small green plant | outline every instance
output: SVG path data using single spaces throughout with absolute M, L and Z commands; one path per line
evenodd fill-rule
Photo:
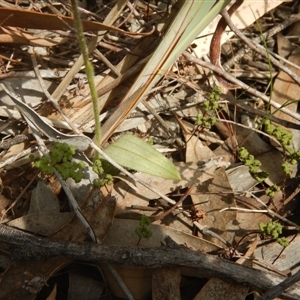
M 289 243 L 285 237 L 279 237 L 282 233 L 282 226 L 280 223 L 270 221 L 272 222 L 265 223 L 261 222 L 260 224 L 259 222 L 259 228 L 261 232 L 262 235 L 276 239 L 276 240 L 281 246 L 286 247 L 290 244 Z
M 282 167 L 285 174 L 289 174 L 293 171 L 292 170 L 291 166 L 297 164 L 300 160 L 300 150 L 296 151 L 295 150 L 292 145 L 293 143 L 293 137 L 292 133 L 288 131 L 284 128 L 280 126 L 276 126 L 271 123 L 270 120 L 266 119 L 263 123 L 265 132 L 272 136 L 276 138 L 282 147 L 285 152 L 285 158 L 283 164 L 282 162 Z
M 259 182 L 263 182 L 269 175 L 267 172 L 263 171 L 259 171 L 260 167 L 261 167 L 261 163 L 259 160 L 255 159 L 255 157 L 249 153 L 247 149 L 243 147 L 241 147 L 238 152 L 239 157 L 240 159 L 244 164 L 245 165 L 249 167 L 249 171 L 252 177 Z
M 85 163 L 81 161 L 76 163 L 73 159 L 76 152 L 76 148 L 67 144 L 68 143 L 63 143 L 55 142 L 53 146 L 49 152 L 49 156 L 43 156 L 39 158 L 32 156 L 30 157 L 34 163 L 35 167 L 36 167 L 43 173 L 47 175 L 53 175 L 55 168 L 59 172 L 63 180 L 65 180 L 69 178 L 73 178 L 75 182 L 80 182 L 83 176 L 83 170 L 85 167 Z
M 95 179 L 93 183 L 94 186 L 99 188 L 107 184 L 109 185 L 113 183 L 113 177 L 112 175 L 107 173 L 105 169 L 105 165 L 104 167 L 103 164 L 104 162 L 108 163 L 105 161 L 100 160 L 102 159 L 96 159 L 94 162 L 93 167 L 93 171 L 98 174 L 99 178 Z
M 215 112 L 214 111 L 219 108 L 219 104 L 218 102 L 220 98 L 221 92 L 221 88 L 219 87 L 215 87 L 209 96 L 209 99 L 203 102 L 203 111 L 204 109 L 203 115 L 199 113 L 196 117 L 195 125 L 209 128 L 215 124 L 216 122 Z
M 153 137 L 149 137 L 146 142 L 150 145 L 153 146 L 154 145 L 154 141 Z
M 274 197 L 276 192 L 279 191 L 280 191 L 280 187 L 275 184 L 269 187 L 265 190 L 266 195 L 267 195 L 271 198 L 273 198 Z
M 139 225 L 135 230 L 136 233 L 139 237 L 138 245 L 142 238 L 149 238 L 151 237 L 153 233 L 152 232 L 149 228 L 148 226 L 151 224 L 151 221 L 149 217 L 145 215 L 141 215 L 141 219 L 139 223 Z

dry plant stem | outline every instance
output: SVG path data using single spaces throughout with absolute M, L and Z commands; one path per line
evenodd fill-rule
M 210 59 L 212 64 L 220 68 L 222 68 L 220 60 L 221 50 L 221 39 L 224 32 L 227 26 L 227 24 L 225 19 L 222 15 L 222 17 L 217 25 L 216 29 L 211 42 L 210 47 Z M 226 87 L 228 89 L 235 89 L 239 87 L 229 82 L 221 76 L 217 74 L 215 74 L 216 79 L 220 82 L 222 86 Z M 244 1 L 245 0 L 236 0 L 236 1 L 230 8 L 227 13 L 229 17 L 237 10 Z M 226 9 L 222 10 L 226 12 Z
M 192 186 L 188 188 L 188 189 L 184 194 L 171 208 L 159 215 L 154 217 L 151 217 L 151 221 L 152 223 L 154 222 L 162 219 L 168 215 L 172 212 L 180 205 L 181 205 L 184 200 L 190 195 L 191 191 L 192 190 L 194 186 L 192 184 Z
M 293 199 L 297 196 L 296 195 L 300 192 L 300 185 L 298 185 L 298 186 L 290 196 L 284 200 L 284 205 L 288 205 L 286 204 L 288 203 Z
M 127 1 L 127 6 L 130 10 L 130 12 L 119 25 L 118 23 L 118 27 L 120 27 L 124 25 L 129 19 L 133 14 L 136 17 L 140 17 L 140 19 L 142 19 L 140 15 L 135 8 L 137 3 L 137 0 L 134 0 L 134 4 L 131 4 L 130 1 Z
M 266 113 L 260 110 L 254 108 L 250 106 L 243 103 L 244 102 L 239 101 L 234 98 L 231 98 L 230 102 L 238 107 L 239 107 L 243 109 L 249 113 L 255 116 L 259 116 L 264 117 L 266 116 Z M 298 124 L 283 120 L 274 116 L 271 115 L 267 117 L 271 120 L 269 121 L 271 121 L 281 125 L 288 128 L 291 128 L 300 130 L 300 124 Z
M 250 191 L 250 195 L 259 203 L 266 208 L 265 210 L 261 210 L 258 212 L 262 212 L 270 214 L 273 217 L 275 217 L 292 226 L 297 230 L 300 231 L 300 226 L 281 216 L 272 210 L 268 208 L 266 204 L 263 202 L 251 192 Z M 228 210 L 244 210 L 246 209 L 235 207 L 229 207 L 227 208 L 221 209 L 220 212 Z M 249 210 L 249 212 L 252 211 L 254 210 Z
M 19 201 L 31 185 L 36 179 L 38 173 L 36 173 L 25 187 L 21 192 L 19 195 L 13 202 L 2 214 L 2 216 L 0 221 L 2 224 L 4 216 L 6 215 L 8 211 L 12 210 L 12 216 L 15 217 L 15 215 L 13 209 L 18 203 Z
M 221 212 L 229 210 L 233 210 L 245 212 L 256 213 L 268 213 L 268 210 L 256 209 L 251 209 L 236 207 L 227 207 L 229 208 L 224 208 L 221 210 L 219 211 Z
M 280 32 L 292 24 L 300 20 L 300 14 L 296 14 L 292 15 L 286 20 L 280 24 L 277 25 L 265 33 L 262 34 L 262 38 L 261 36 L 259 36 L 253 39 L 253 43 L 260 43 L 263 39 L 267 39 L 271 37 Z M 235 61 L 241 59 L 245 54 L 251 50 L 247 47 L 243 47 L 245 48 L 240 49 L 228 62 L 223 65 L 225 71 L 228 67 L 233 65 Z M 289 64 L 293 65 L 287 60 L 283 60 L 287 63 L 285 64 Z M 272 54 L 271 50 L 268 52 Z M 298 67 L 300 66 L 295 66 L 296 67 L 300 68 Z M 278 59 L 283 59 L 281 58 L 280 58 Z
M 232 246 L 229 242 L 216 233 L 210 230 L 205 228 L 205 226 L 203 226 L 199 223 L 195 221 L 193 223 L 199 230 L 203 235 L 208 235 L 218 239 L 219 240 L 228 247 L 231 248 Z
M 148 56 L 140 61 L 135 65 L 133 67 L 126 71 L 117 78 L 105 86 L 101 88 L 97 91 L 97 95 L 99 98 L 109 92 L 115 88 L 120 84 L 126 80 L 130 78 L 142 69 L 142 68 L 150 58 L 152 56 Z M 82 100 L 84 101 L 91 100 L 91 96 L 87 96 L 87 97 Z
M 242 265 L 211 255 L 204 254 L 198 251 L 194 251 L 187 248 L 172 249 L 167 247 L 157 247 L 153 248 L 139 247 L 108 246 L 91 243 L 78 243 L 39 237 L 17 230 L 5 225 L 0 224 L 0 241 L 7 243 L 13 246 L 15 258 L 36 259 L 36 257 L 48 256 L 64 256 L 79 260 L 120 264 L 152 268 L 170 267 L 175 266 L 190 270 L 194 272 L 195 276 L 204 277 L 218 277 L 227 280 L 231 280 L 249 286 L 256 290 L 263 291 L 267 290 L 275 286 L 284 280 L 282 276 L 272 273 L 255 269 Z M 296 283 L 295 285 L 282 294 L 289 299 L 299 299 L 300 289 L 300 285 Z
M 268 209 L 264 210 L 257 210 L 249 209 L 234 207 L 229 207 L 221 210 L 219 211 L 222 212 L 228 210 L 244 211 L 258 213 L 267 213 L 271 215 L 273 217 L 275 217 L 290 225 L 295 229 L 299 231 L 300 231 L 300 227 L 296 224 L 292 222 L 284 217 L 281 216 L 272 210 Z
M 186 58 L 188 60 L 195 63 L 200 65 L 201 66 L 212 70 L 212 71 L 221 75 L 225 78 L 232 82 L 236 83 L 238 85 L 243 89 L 255 96 L 261 99 L 268 104 L 270 104 L 274 107 L 281 110 L 281 111 L 294 118 L 297 120 L 300 120 L 300 116 L 299 114 L 288 109 L 279 104 L 267 96 L 252 88 L 248 85 L 237 79 L 233 76 L 226 72 L 222 69 L 216 67 L 210 63 L 208 63 L 195 57 L 186 51 L 183 54 Z
M 262 117 L 266 117 L 266 113 L 260 110 L 254 108 L 238 100 L 234 97 L 228 94 L 221 94 L 222 100 L 225 100 L 237 106 L 251 114 L 255 116 L 257 115 Z M 267 117 L 272 121 L 285 127 L 290 128 L 296 129 L 300 130 L 300 124 L 298 124 L 283 120 L 271 115 Z M 212 88 L 208 88 L 210 87 L 204 85 L 200 85 L 200 88 L 204 91 L 208 93 L 212 93 Z M 194 105 L 198 105 L 196 104 L 201 103 L 205 100 L 197 102 L 196 101 Z M 204 92 L 200 93 L 203 94 L 203 93 Z
M 50 94 L 47 90 L 45 86 L 42 78 L 39 71 L 35 55 L 31 55 L 31 58 L 36 76 L 37 77 L 41 87 L 48 100 L 49 100 L 58 112 L 59 112 L 66 122 L 72 129 L 75 133 L 80 134 L 82 133 L 74 126 L 74 125 L 64 113 L 57 102 Z
M 110 68 L 112 72 L 114 72 L 115 75 L 120 76 L 121 74 L 117 68 L 113 65 L 110 62 L 98 49 L 95 49 L 94 53 L 106 66 Z
M 267 209 L 269 214 L 270 214 L 274 217 L 278 218 L 284 222 L 285 222 L 290 225 L 295 227 L 299 232 L 300 230 L 300 226 L 299 226 L 296 224 L 292 222 L 284 217 L 281 216 L 272 210 L 270 210 L 264 202 L 263 202 L 256 196 L 251 192 L 250 191 L 250 195 L 258 202 L 262 205 Z
M 234 121 L 221 119 L 219 117 L 218 121 L 221 122 L 231 124 L 235 124 L 233 125 L 238 126 L 244 128 L 245 128 L 254 132 L 258 133 L 267 137 L 276 143 L 278 146 L 279 147 L 281 146 L 277 139 L 262 131 L 255 128 L 250 127 L 239 123 Z
M 221 14 L 222 14 L 222 16 L 226 21 L 231 30 L 242 40 L 247 44 L 249 48 L 255 51 L 265 57 L 269 60 L 276 66 L 288 74 L 296 82 L 300 85 L 300 79 L 295 72 L 291 71 L 291 70 L 276 59 L 267 53 L 265 48 L 258 44 L 256 44 L 245 36 L 233 23 L 230 18 L 229 13 L 228 15 L 227 11 L 223 10 Z
M 272 300 L 280 296 L 285 290 L 293 285 L 300 280 L 300 270 L 298 270 L 295 274 L 285 280 L 274 287 L 273 287 L 270 289 L 265 293 L 255 300 Z
M 2 162 L 0 162 L 0 168 L 2 168 L 8 165 L 11 165 L 12 164 L 19 159 L 28 155 L 33 152 L 33 148 L 29 148 L 15 155 L 10 157 L 6 160 Z
M 11 78 L 35 78 L 36 76 L 35 72 L 33 71 L 9 71 L 11 72 L 7 73 L 0 74 L 0 79 Z M 57 69 L 57 72 L 53 70 L 47 70 L 41 69 L 43 70 L 39 70 L 42 78 L 60 78 L 64 77 L 67 72 L 65 71 L 58 71 Z
M 151 105 L 145 100 L 141 100 L 142 103 L 147 109 L 156 119 L 162 126 L 166 131 L 169 136 L 172 137 L 174 136 L 174 134 L 170 128 L 167 124 Z

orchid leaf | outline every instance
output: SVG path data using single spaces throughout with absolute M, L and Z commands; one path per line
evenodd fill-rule
M 176 167 L 172 163 L 172 162 L 159 152 L 152 146 L 146 142 L 137 137 L 130 134 L 124 134 L 116 141 L 112 144 L 105 148 L 104 152 L 119 164 L 125 167 L 138 171 L 167 179 L 180 180 L 180 175 Z

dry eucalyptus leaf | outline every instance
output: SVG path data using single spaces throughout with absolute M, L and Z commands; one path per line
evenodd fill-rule
M 237 211 L 226 211 L 220 212 L 220 210 L 229 207 L 235 207 L 235 202 L 233 193 L 225 172 L 224 168 L 220 168 L 215 170 L 212 178 L 204 182 L 191 195 L 194 207 L 198 210 L 204 211 L 204 217 L 198 221 L 201 225 L 210 230 L 214 231 L 230 243 L 232 243 L 234 239 L 235 231 L 238 227 L 234 224 L 236 220 Z M 219 241 L 219 240 L 210 236 L 200 234 L 201 237 L 210 241 L 222 247 L 225 245 Z
M 189 162 L 192 161 L 196 162 L 205 161 L 214 157 L 216 157 L 215 156 L 212 150 L 211 151 L 209 147 L 203 145 L 200 139 L 197 137 L 193 135 L 186 135 L 184 140 L 188 141 L 186 145 L 186 156 L 185 161 Z
M 39 180 L 36 187 L 33 189 L 31 199 L 28 215 L 35 213 L 46 212 L 59 212 L 60 210 L 60 206 L 59 201 L 55 194 L 53 192 L 49 184 L 48 184 L 43 180 Z
M 29 232 L 45 236 L 49 236 L 58 231 L 71 221 L 75 214 L 71 212 L 59 213 L 61 212 L 39 212 L 37 213 L 33 213 L 13 220 L 9 222 L 8 221 L 8 225 Z
M 283 254 L 281 255 L 283 248 L 277 241 L 274 241 L 266 243 L 261 243 L 261 245 L 257 247 L 254 254 L 255 258 L 261 260 L 265 261 L 284 273 L 289 273 L 289 271 L 294 275 L 300 268 L 299 264 L 300 258 L 299 248 L 300 246 L 300 237 L 298 234 L 295 238 L 292 236 L 287 237 L 287 241 L 291 241 L 289 246 L 285 248 Z M 255 268 L 261 269 L 265 269 L 264 266 L 254 261 Z

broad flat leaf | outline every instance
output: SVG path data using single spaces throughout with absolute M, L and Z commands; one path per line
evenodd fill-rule
M 140 139 L 132 135 L 128 134 L 124 134 L 115 142 L 106 148 L 104 152 L 119 164 L 125 167 L 138 171 L 153 175 L 159 177 L 175 180 L 180 180 L 180 175 L 178 171 L 171 161 L 159 152 L 153 147 L 147 143 Z

